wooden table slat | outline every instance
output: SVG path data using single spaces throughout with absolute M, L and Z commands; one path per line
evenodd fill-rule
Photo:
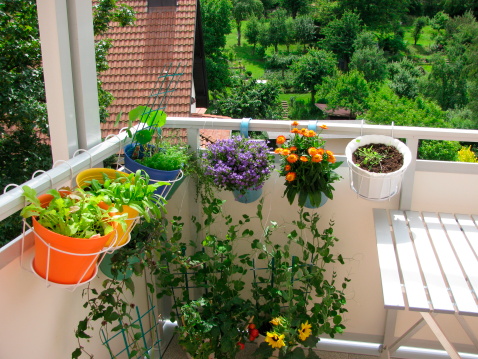
M 478 312 L 478 308 L 474 300 L 454 252 L 452 247 L 447 237 L 447 235 L 437 214 L 428 212 L 424 212 L 423 217 L 439 260 L 441 265 L 442 270 L 453 295 L 459 314 L 472 314 Z
M 397 261 L 392 237 L 390 229 L 390 225 L 388 215 L 386 211 L 382 209 L 375 209 L 373 210 L 377 242 L 378 256 L 381 276 L 384 304 L 386 308 L 403 309 L 405 306 L 400 279 Z
M 419 267 L 415 253 L 414 247 L 411 239 L 406 221 L 405 213 L 402 211 L 390 211 L 391 219 L 395 237 L 396 248 L 399 261 L 399 267 L 403 278 L 408 304 L 410 310 L 425 311 L 431 310 L 430 308 L 422 279 L 420 273 Z
M 422 220 L 422 218 L 418 212 L 407 211 L 406 213 L 411 233 L 412 233 L 413 239 L 421 269 L 424 277 L 431 301 L 432 308 L 434 311 L 447 313 L 454 312 L 455 308 L 450 298 L 446 284 L 441 272 L 439 265 L 434 253 L 427 230 Z

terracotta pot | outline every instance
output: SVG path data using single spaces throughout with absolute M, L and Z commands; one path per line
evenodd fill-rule
M 51 282 L 61 284 L 72 285 L 88 281 L 93 277 L 97 270 L 97 260 L 99 253 L 105 245 L 108 240 L 115 234 L 115 230 L 107 235 L 93 238 L 78 238 L 70 237 L 58 234 L 46 228 L 42 225 L 33 217 L 33 224 L 35 243 L 35 255 L 33 263 L 33 268 L 37 274 Z M 43 207 L 47 206 L 53 197 L 47 193 L 38 197 Z

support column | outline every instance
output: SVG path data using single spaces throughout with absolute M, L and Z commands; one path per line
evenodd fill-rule
M 70 52 L 67 6 L 65 0 L 37 0 L 37 5 L 43 64 L 48 115 L 53 161 L 62 160 L 68 160 L 78 148 L 74 93 Z
M 67 0 L 69 27 L 69 34 L 72 64 L 76 114 L 78 141 L 79 148 L 85 149 L 89 149 L 101 142 L 101 133 L 99 113 L 98 94 L 93 25 L 92 4 L 92 0 Z

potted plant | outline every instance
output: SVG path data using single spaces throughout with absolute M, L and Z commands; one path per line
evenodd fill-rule
M 386 200 L 397 194 L 400 190 L 403 176 L 411 161 L 411 153 L 408 147 L 401 141 L 388 136 L 376 135 L 366 135 L 357 138 L 348 143 L 345 152 L 350 172 L 351 187 L 360 197 L 371 200 Z
M 190 158 L 187 146 L 180 144 L 173 144 L 162 137 L 161 127 L 166 123 L 167 116 L 166 113 L 160 110 L 154 110 L 145 106 L 139 106 L 129 112 L 129 119 L 127 131 L 129 137 L 132 138 L 132 143 L 125 146 L 124 150 L 125 158 L 125 170 L 135 173 L 138 169 L 148 173 L 151 182 L 160 181 L 175 184 L 180 181 L 184 174 L 185 166 L 188 162 Z M 157 188 L 156 193 L 167 199 L 172 186 L 161 185 Z M 140 128 L 133 134 L 131 130 L 134 121 L 139 120 Z M 120 112 L 117 123 L 121 115 Z
M 256 274 L 252 289 L 252 293 L 255 300 L 256 312 L 252 325 L 258 329 L 262 336 L 254 356 L 260 359 L 266 359 L 272 356 L 280 358 L 319 358 L 314 352 L 320 336 L 325 334 L 333 337 L 338 333 L 342 333 L 345 328 L 342 321 L 342 313 L 347 311 L 345 307 L 346 301 L 344 291 L 349 280 L 345 277 L 342 282 L 338 281 L 336 273 L 327 274 L 327 266 L 345 264 L 341 255 L 332 254 L 332 248 L 338 240 L 333 233 L 333 221 L 321 233 L 318 228 L 319 218 L 318 213 L 310 214 L 301 207 L 298 220 L 293 221 L 287 231 L 287 242 L 280 244 L 273 238 L 278 235 L 285 237 L 281 228 L 274 222 L 263 228 L 263 238 L 252 241 L 252 248 L 259 250 L 257 258 L 263 260 L 256 264 Z
M 204 222 L 193 218 L 193 224 L 197 231 L 197 241 L 183 240 L 181 227 L 175 223 L 171 237 L 162 237 L 162 244 L 158 246 L 157 255 L 163 262 L 155 276 L 158 290 L 158 298 L 169 296 L 175 298 L 171 315 L 171 321 L 179 321 L 177 331 L 180 344 L 193 359 L 208 359 L 212 355 L 217 358 L 232 359 L 243 348 L 248 336 L 246 329 L 247 325 L 254 313 L 254 308 L 246 284 L 245 276 L 249 274 L 252 260 L 248 251 L 244 253 L 237 250 L 237 241 L 241 238 L 239 228 L 241 224 L 237 223 L 229 216 L 224 215 L 221 209 L 224 200 L 212 199 L 203 204 Z M 218 220 L 224 220 L 228 225 L 228 232 L 223 235 L 216 233 L 215 226 L 223 224 Z
M 158 187 L 164 185 L 169 185 L 165 182 L 155 182 L 151 183 L 148 174 L 139 170 L 134 173 L 129 174 L 111 169 L 92 168 L 79 173 L 76 179 L 78 185 L 92 193 L 105 195 L 105 204 L 112 205 L 121 213 L 126 213 L 128 216 L 126 220 L 127 227 L 125 231 L 118 229 L 118 237 L 113 246 L 118 247 L 126 244 L 130 237 L 130 233 L 137 220 L 142 217 L 149 222 L 151 215 L 157 217 L 161 217 L 165 202 L 161 196 L 155 193 Z M 110 242 L 105 245 L 109 246 Z
M 80 189 L 72 191 L 59 191 L 54 189 L 38 197 L 35 190 L 27 186 L 23 186 L 23 196 L 31 203 L 22 209 L 21 214 L 24 218 L 32 218 L 35 242 L 35 257 L 33 261 L 33 269 L 37 274 L 51 282 L 60 284 L 73 285 L 89 281 L 94 275 L 96 271 L 96 261 L 105 244 L 116 234 L 116 225 L 126 226 L 124 220 L 127 214 L 117 215 L 117 209 L 112 206 L 103 206 L 99 204 L 105 201 L 105 195 L 95 195 Z
M 298 203 L 300 207 L 314 208 L 323 205 L 327 199 L 333 199 L 333 192 L 334 188 L 331 184 L 341 178 L 334 170 L 340 166 L 342 162 L 337 162 L 333 152 L 325 149 L 325 140 L 315 131 L 304 128 L 298 129 L 298 122 L 294 121 L 292 124 L 291 136 L 289 140 L 283 135 L 277 137 L 276 143 L 279 147 L 274 151 L 281 156 L 281 164 L 280 175 L 285 177 L 285 189 L 284 194 L 291 205 L 298 196 Z M 320 126 L 322 130 L 327 129 L 326 125 Z
M 265 141 L 259 141 L 249 140 L 238 136 L 234 136 L 230 139 L 220 140 L 208 146 L 200 159 L 200 164 L 203 168 L 203 176 L 207 177 L 216 188 L 228 190 L 233 192 L 237 201 L 244 203 L 249 203 L 258 199 L 261 195 L 264 182 L 269 178 L 274 167 L 273 162 L 273 157 L 269 152 L 268 148 Z

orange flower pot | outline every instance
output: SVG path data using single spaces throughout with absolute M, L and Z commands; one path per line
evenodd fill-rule
M 123 204 L 123 211 L 114 213 L 120 215 L 125 213 L 129 214 L 126 220 L 125 218 L 126 226 L 126 230 L 123 230 L 122 226 L 118 225 L 117 230 L 117 237 L 112 237 L 107 241 L 105 246 L 108 247 L 112 246 L 113 247 L 119 247 L 124 245 L 129 242 L 131 232 L 134 227 L 135 221 L 139 217 L 139 212 L 131 207 Z
M 76 180 L 78 187 L 82 188 L 88 186 L 89 184 L 85 182 L 95 179 L 103 183 L 103 174 L 106 174 L 112 181 L 117 177 L 118 173 L 120 176 L 127 177 L 127 174 L 123 172 L 112 169 L 106 168 L 91 168 L 86 170 L 82 171 L 77 175 Z
M 111 237 L 115 235 L 115 231 L 111 232 L 107 235 L 93 238 L 78 238 L 70 237 L 58 234 L 46 228 L 42 225 L 33 217 L 32 219 L 33 223 L 35 243 L 35 255 L 33 263 L 33 268 L 37 274 L 51 282 L 60 284 L 73 285 L 89 281 L 93 276 L 96 271 L 97 261 L 100 252 Z M 47 193 L 38 197 L 43 207 L 47 206 L 53 197 Z

